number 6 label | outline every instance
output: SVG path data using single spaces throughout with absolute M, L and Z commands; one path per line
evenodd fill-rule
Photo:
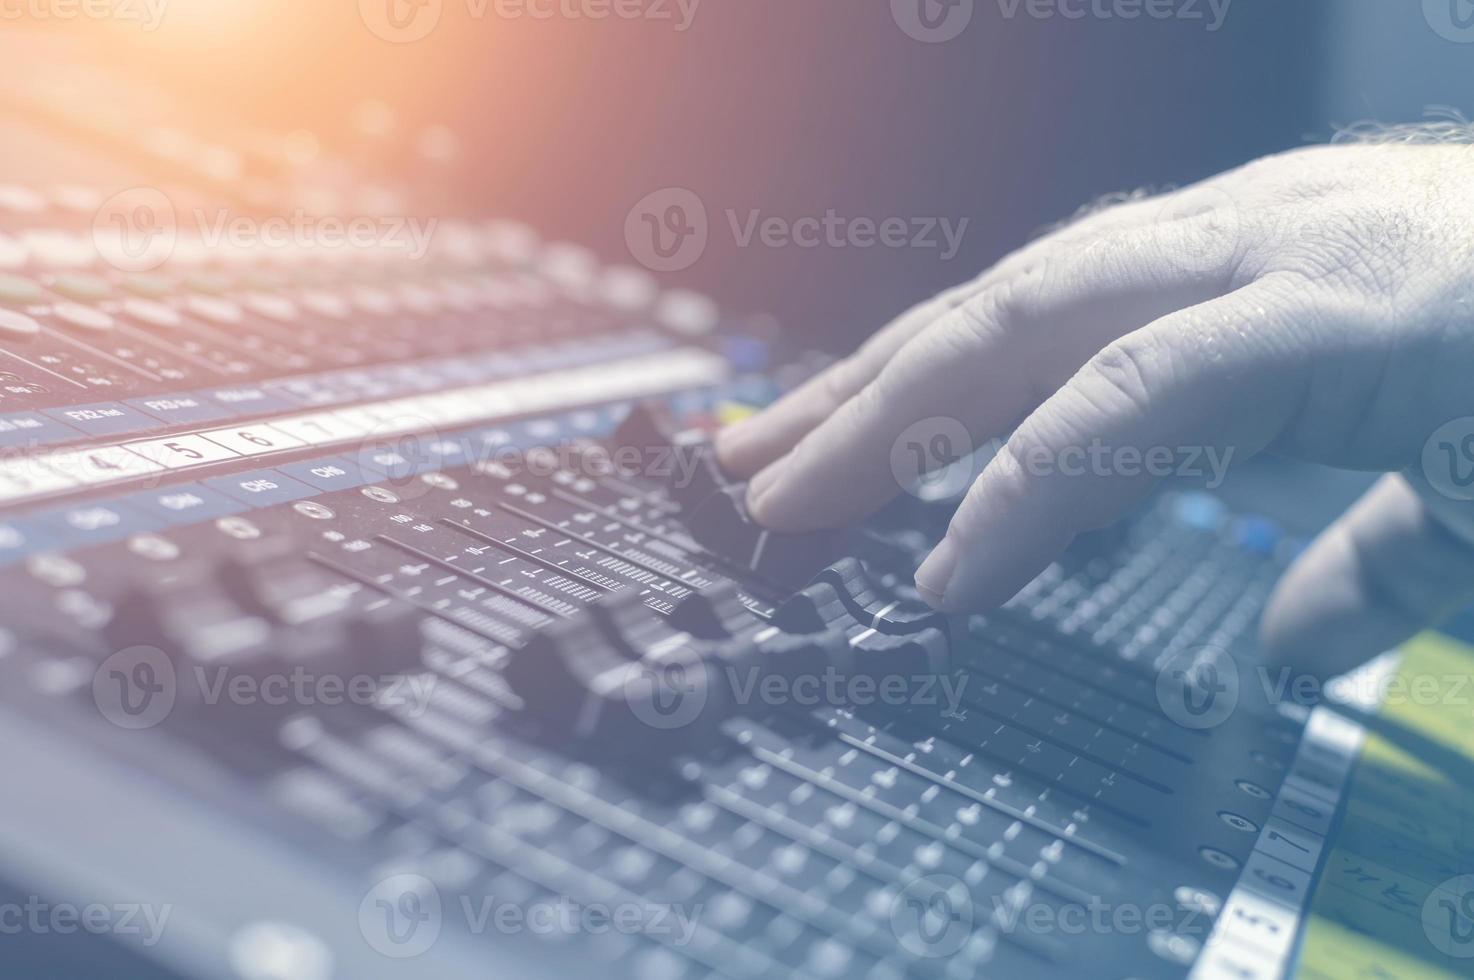
M 286 449 L 302 447 L 305 443 L 280 431 L 265 425 L 239 426 L 210 431 L 204 434 L 208 439 L 244 456 L 254 456 Z

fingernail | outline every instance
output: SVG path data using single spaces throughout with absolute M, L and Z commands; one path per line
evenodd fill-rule
M 947 589 L 954 575 L 958 559 L 957 549 L 950 537 L 942 540 L 930 553 L 916 572 L 915 583 L 917 590 L 932 607 L 942 608 Z

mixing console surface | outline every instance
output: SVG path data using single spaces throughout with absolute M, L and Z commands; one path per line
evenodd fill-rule
M 1 578 L 7 711 L 101 763 L 142 774 L 233 827 L 247 864 L 271 865 L 260 836 L 291 849 L 291 873 L 335 884 L 330 898 L 280 922 L 283 884 L 224 903 L 177 904 L 192 924 L 165 957 L 235 976 L 472 976 L 494 961 L 530 977 L 594 959 L 604 974 L 640 976 L 1279 977 L 1355 743 L 1327 718 L 1272 709 L 1251 676 L 1248 632 L 1290 546 L 1199 493 L 1162 496 L 1124 528 L 1084 541 L 1001 611 L 987 617 L 942 617 L 909 584 L 956 502 L 905 496 L 874 520 L 841 533 L 787 536 L 754 526 L 708 448 L 718 421 L 765 404 L 814 365 L 773 355 L 759 326 L 723 320 L 704 298 L 673 292 L 509 224 L 447 226 L 427 261 L 363 253 L 348 263 L 272 254 L 193 255 L 143 276 L 101 264 L 80 228 L 10 227 L 0 288 Z M 270 957 L 290 955 L 325 971 L 266 973 Z M 221 852 L 190 838 L 199 860 L 218 868 Z M 163 840 L 148 867 L 180 863 Z

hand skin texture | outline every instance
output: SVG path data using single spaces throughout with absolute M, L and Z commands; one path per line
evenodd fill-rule
M 1324 677 L 1356 665 L 1474 597 L 1474 504 L 1442 498 L 1421 476 L 1422 448 L 1440 424 L 1474 413 L 1474 150 L 1460 134 L 1412 128 L 1384 134 L 1381 142 L 1315 147 L 1272 156 L 1171 194 L 1116 204 L 1027 245 L 978 277 L 909 310 L 848 357 L 717 440 L 721 463 L 750 480 L 748 502 L 755 520 L 777 530 L 797 531 L 848 523 L 875 510 L 900 490 L 891 468 L 891 449 L 907 426 L 928 418 L 959 419 L 977 443 L 1007 435 L 1004 448 L 973 483 L 944 538 L 917 572 L 917 587 L 932 604 L 949 611 L 982 610 L 1005 602 L 1050 563 L 1079 533 L 1110 523 L 1150 491 L 1153 479 L 1138 472 L 1046 473 L 1026 461 L 1099 442 L 1111 447 L 1218 447 L 1238 462 L 1262 451 L 1343 467 L 1389 472 L 1294 563 L 1269 603 L 1262 629 L 1269 658 Z

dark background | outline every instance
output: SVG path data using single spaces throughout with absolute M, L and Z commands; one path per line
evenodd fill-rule
M 1101 193 L 1190 182 L 1267 152 L 1330 136 L 1317 85 L 1327 72 L 1330 9 L 1371 0 L 1234 0 L 1219 31 L 1190 20 L 1004 17 L 1000 0 L 978 0 L 967 30 L 946 44 L 921 43 L 901 31 L 886 0 L 702 0 L 688 32 L 659 21 L 470 18 L 464 0 L 446 0 L 439 28 L 415 44 L 389 44 L 367 31 L 354 2 L 305 5 L 269 0 L 228 6 L 176 0 L 159 32 L 110 39 L 107 53 L 209 111 L 284 129 L 307 128 L 374 167 L 410 174 L 430 193 L 432 211 L 510 215 L 527 220 L 549 236 L 588 244 L 607 257 L 626 259 L 624 217 L 641 196 L 669 185 L 690 188 L 702 198 L 712 219 L 713 239 L 698 264 L 669 280 L 701 288 L 742 311 L 771 311 L 818 345 L 845 347 L 915 299 L 974 274 L 1005 251 Z M 729 209 L 793 219 L 832 210 L 844 216 L 970 219 L 961 253 L 946 263 L 935 249 L 737 248 L 722 213 Z M 436 168 L 390 147 L 408 145 L 430 123 L 446 124 L 462 141 L 459 161 Z M 395 108 L 396 130 L 375 144 L 350 132 L 355 108 L 369 97 Z
M 1232 0 L 1220 30 L 1209 31 L 1207 0 L 1175 0 L 1205 19 L 1033 18 L 1012 0 L 977 0 L 968 28 L 946 44 L 921 43 L 899 29 L 888 0 L 700 0 L 689 31 L 655 20 L 471 17 L 467 0 L 445 0 L 438 28 L 414 44 L 388 43 L 367 29 L 358 0 L 171 0 L 159 31 L 112 30 L 95 45 L 98 59 L 158 85 L 207 120 L 310 132 L 369 172 L 407 180 L 416 189 L 419 213 L 503 215 L 524 219 L 549 236 L 588 244 L 609 259 L 630 260 L 622 231 L 629 209 L 649 192 L 675 185 L 698 193 L 711 217 L 713 237 L 699 263 L 666 281 L 704 289 L 738 311 L 771 311 L 812 344 L 843 349 L 917 298 L 974 274 L 1007 250 L 1103 193 L 1188 183 L 1269 152 L 1326 140 L 1341 126 L 1363 119 L 1412 121 L 1429 105 L 1467 106 L 1474 89 L 1474 44 L 1446 40 L 1431 24 L 1440 6 L 1461 0 Z M 970 219 L 960 255 L 947 262 L 936 249 L 738 248 L 727 229 L 726 210 L 792 219 L 834 211 L 845 217 Z M 429 163 L 413 147 L 431 125 L 447 127 L 460 146 L 454 163 Z M 367 100 L 389 109 L 390 129 L 370 139 L 354 127 Z

